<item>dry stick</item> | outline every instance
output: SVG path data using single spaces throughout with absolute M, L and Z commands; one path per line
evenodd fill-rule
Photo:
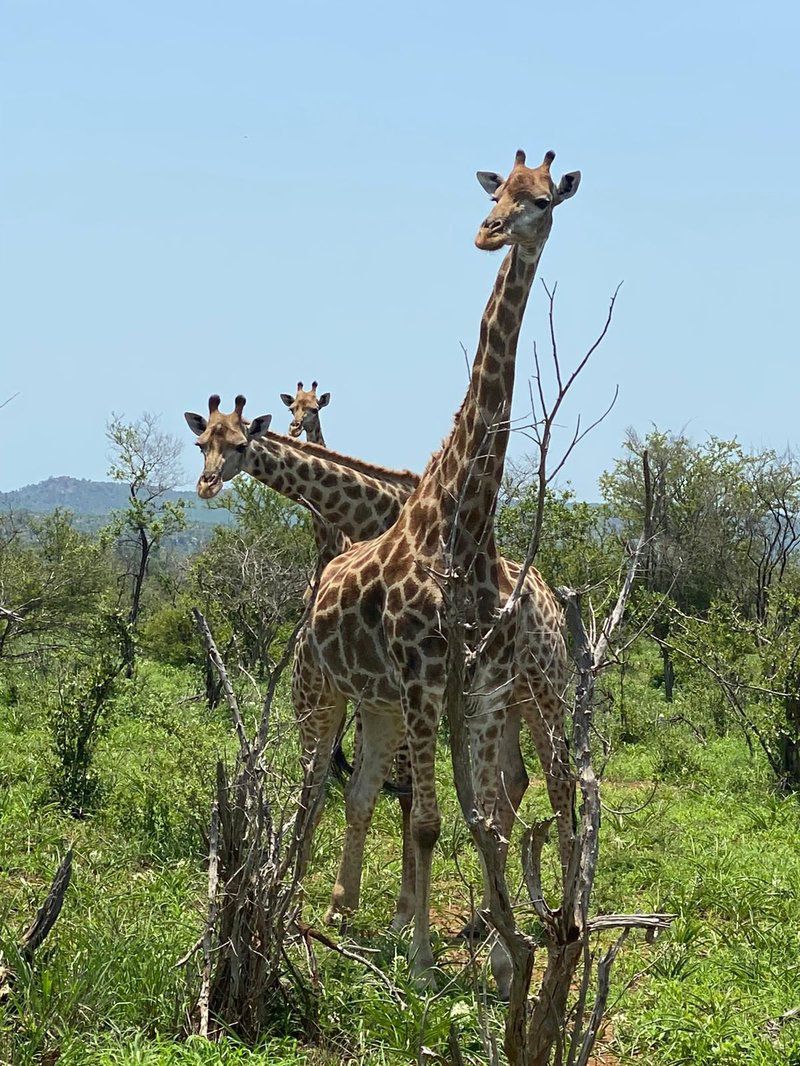
M 220 680 L 239 742 L 242 756 L 245 761 L 249 761 L 251 752 L 243 721 L 236 696 L 228 676 L 227 670 L 218 650 L 205 618 L 197 607 L 192 607 L 192 614 L 205 645 L 208 656 Z
M 19 946 L 20 955 L 27 965 L 31 965 L 34 954 L 44 941 L 60 915 L 67 889 L 71 879 L 73 850 L 70 848 L 60 863 L 47 895 L 33 920 L 20 939 Z M 0 1003 L 3 1003 L 10 994 L 17 975 L 11 968 L 4 965 L 0 953 Z
M 528 573 L 538 553 L 541 539 L 547 488 L 581 439 L 606 417 L 616 402 L 618 387 L 608 408 L 582 434 L 577 431 L 553 472 L 548 470 L 548 456 L 556 419 L 570 389 L 592 355 L 604 339 L 610 327 L 617 297 L 621 284 L 617 286 L 611 298 L 605 322 L 600 333 L 569 376 L 566 382 L 562 382 L 560 365 L 554 331 L 554 310 L 555 286 L 551 292 L 543 282 L 549 301 L 549 319 L 551 335 L 551 349 L 556 370 L 558 393 L 552 407 L 548 407 L 542 384 L 538 350 L 534 344 L 534 354 L 539 401 L 542 409 L 542 430 L 536 429 L 536 434 L 540 457 L 537 472 L 537 492 L 535 513 L 527 551 L 513 591 L 502 611 L 510 614 L 520 596 Z
M 723 674 L 706 660 L 689 652 L 684 648 L 674 644 L 669 644 L 672 650 L 707 670 L 718 683 L 730 705 L 739 718 L 742 724 L 753 731 L 766 757 L 771 768 L 777 777 L 781 778 L 782 770 L 777 759 L 771 749 L 765 736 L 754 721 L 747 714 L 729 679 L 725 678 Z
M 60 915 L 67 889 L 71 880 L 73 851 L 70 847 L 60 864 L 48 894 L 33 921 L 23 935 L 20 944 L 20 950 L 26 962 L 30 963 L 35 952 L 48 935 Z
M 222 762 L 217 766 L 217 795 L 212 814 L 209 867 L 209 916 L 201 942 L 204 956 L 203 978 L 198 1004 L 201 1033 L 207 1036 L 212 1007 L 222 1022 L 249 1035 L 256 1035 L 265 1023 L 264 1008 L 278 980 L 277 968 L 281 958 L 285 958 L 284 942 L 297 916 L 296 900 L 304 852 L 305 830 L 316 809 L 316 803 L 300 810 L 284 852 L 286 829 L 282 818 L 277 828 L 273 821 L 270 801 L 264 787 L 267 770 L 262 761 L 267 742 L 271 709 L 280 677 L 291 657 L 299 632 L 315 599 L 318 575 L 310 599 L 271 675 L 255 740 L 248 744 L 241 715 L 225 666 L 203 616 L 196 608 L 193 612 L 215 670 L 220 679 L 241 746 L 236 777 L 229 783 Z
M 218 908 L 219 828 L 219 804 L 216 799 L 213 804 L 210 828 L 208 885 L 208 918 L 202 941 L 203 953 L 203 969 L 201 987 L 198 999 L 199 1019 L 199 1031 L 201 1036 L 208 1038 L 210 992 L 212 968 L 212 957 L 214 932 L 217 920 Z
M 325 934 L 297 919 L 295 924 L 303 940 L 313 939 L 328 949 L 351 961 L 355 961 L 369 970 L 384 984 L 394 999 L 400 1006 L 405 1007 L 406 1003 L 400 991 L 383 971 L 373 963 L 359 954 L 348 949 L 337 943 Z
M 588 1026 L 586 1030 L 580 1051 L 575 1062 L 575 1066 L 586 1066 L 597 1038 L 605 1011 L 609 991 L 611 967 L 629 932 L 629 928 L 624 928 L 617 939 L 603 957 L 598 965 L 598 984 L 596 996 Z
M 506 882 L 500 866 L 496 834 L 477 810 L 471 767 L 464 705 L 465 655 L 464 587 L 460 575 L 452 571 L 447 575 L 449 587 L 445 608 L 445 622 L 448 641 L 445 705 L 450 731 L 450 744 L 454 778 L 462 813 L 484 862 L 486 878 L 490 894 L 490 915 L 492 924 L 501 937 L 512 963 L 512 982 L 506 1022 L 505 1049 L 510 1066 L 525 1066 L 524 1052 L 526 1040 L 526 998 L 532 975 L 535 946 L 532 940 L 517 929 Z

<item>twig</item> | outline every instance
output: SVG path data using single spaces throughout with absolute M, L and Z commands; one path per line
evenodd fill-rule
M 212 807 L 209 848 L 208 897 L 208 918 L 202 941 L 203 951 L 203 970 L 201 987 L 198 999 L 199 1021 L 199 1032 L 201 1036 L 208 1038 L 209 1022 L 209 1011 L 212 965 L 212 956 L 214 933 L 217 921 L 218 905 L 219 841 L 219 802 L 215 800 Z
M 192 607 L 192 613 L 201 636 L 205 644 L 208 656 L 219 678 L 239 741 L 242 757 L 247 763 L 250 758 L 251 750 L 236 696 L 228 676 L 225 665 L 220 655 L 206 620 L 200 610 L 196 607 Z
M 313 939 L 330 950 L 350 960 L 358 963 L 366 968 L 376 976 L 387 988 L 394 999 L 402 1006 L 407 1006 L 402 994 L 383 971 L 369 960 L 337 943 L 325 934 L 317 930 L 296 918 L 295 926 L 303 939 Z

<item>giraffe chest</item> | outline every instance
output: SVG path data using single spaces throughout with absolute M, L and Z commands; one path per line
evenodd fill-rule
M 332 685 L 351 699 L 397 705 L 403 685 L 420 682 L 430 693 L 444 691 L 447 644 L 442 631 L 443 600 L 441 587 L 429 565 L 391 557 L 389 566 L 380 564 L 364 545 L 359 545 L 326 568 L 309 622 L 309 633 L 318 665 Z M 481 612 L 488 624 L 494 618 L 499 592 L 492 584 L 473 592 L 473 599 L 483 604 Z M 504 676 L 510 667 L 506 664 L 500 668 Z

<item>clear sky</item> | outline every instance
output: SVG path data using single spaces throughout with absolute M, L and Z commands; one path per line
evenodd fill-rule
M 800 376 L 796 250 L 800 244 L 798 5 L 791 3 L 474 3 L 205 2 L 201 0 L 1 0 L 0 52 L 2 89 L 0 393 L 20 395 L 0 412 L 0 490 L 57 475 L 103 478 L 107 465 L 104 425 L 110 413 L 161 412 L 164 427 L 187 440 L 187 478 L 200 471 L 181 412 L 204 409 L 209 392 L 221 392 L 225 410 L 242 390 L 251 415 L 271 412 L 283 431 L 289 418 L 277 395 L 315 377 L 333 397 L 323 424 L 331 447 L 390 465 L 420 469 L 448 430 L 466 382 L 461 342 L 473 354 L 481 312 L 501 260 L 473 248 L 473 236 L 490 203 L 474 178 L 475 169 L 507 170 L 518 146 L 537 162 L 548 147 L 557 152 L 553 173 L 582 169 L 578 195 L 558 209 L 539 275 L 559 283 L 562 354 L 569 362 L 600 327 L 612 289 L 624 279 L 612 334 L 589 368 L 570 410 L 590 418 L 621 385 L 615 411 L 571 460 L 567 473 L 582 496 L 597 498 L 596 477 L 616 455 L 626 426 L 658 425 L 782 448 L 797 441 Z M 537 290 L 519 349 L 516 412 L 524 413 L 533 337 L 542 337 L 543 292 Z

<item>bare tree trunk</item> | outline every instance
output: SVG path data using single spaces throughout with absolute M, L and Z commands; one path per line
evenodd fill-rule
M 60 863 L 48 893 L 31 924 L 25 931 L 19 942 L 19 951 L 21 959 L 30 967 L 36 952 L 48 936 L 60 915 L 72 874 L 72 849 L 70 848 Z M 4 965 L 0 955 L 0 1003 L 8 998 L 17 975 L 12 970 Z
M 135 646 L 134 631 L 137 624 L 140 612 L 142 591 L 146 576 L 150 552 L 152 544 L 143 528 L 139 527 L 138 531 L 139 541 L 139 557 L 133 585 L 131 605 L 128 617 L 129 625 L 129 632 L 125 641 L 124 654 L 126 666 L 125 675 L 132 678 L 135 660 Z
M 788 792 L 800 792 L 800 691 L 796 691 L 785 696 L 783 700 L 787 727 L 779 739 L 779 750 L 782 772 L 782 788 Z M 792 683 L 797 684 L 800 678 L 794 678 Z

